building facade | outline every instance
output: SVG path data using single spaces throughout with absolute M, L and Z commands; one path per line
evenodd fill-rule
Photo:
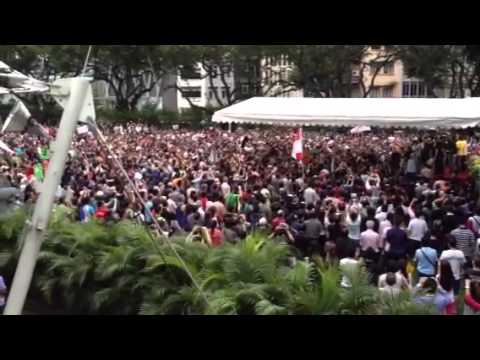
M 194 106 L 216 108 L 225 107 L 234 102 L 247 99 L 254 96 L 295 97 L 304 97 L 303 90 L 290 86 L 289 81 L 296 68 L 286 56 L 264 58 L 253 62 L 238 64 L 227 64 L 203 66 L 199 63 L 188 69 L 184 69 L 165 75 L 151 91 L 139 100 L 139 108 L 148 105 L 171 111 L 183 111 Z M 352 68 L 352 78 L 353 86 L 352 97 L 364 97 L 367 92 L 367 97 L 398 98 L 402 97 L 411 98 L 418 98 L 427 97 L 427 88 L 421 79 L 407 77 L 402 61 L 389 56 L 388 49 L 383 46 L 371 46 L 367 52 L 361 64 Z M 93 86 L 96 103 L 102 106 L 110 107 L 114 104 L 115 96 L 114 92 L 105 82 L 95 82 Z M 437 97 L 450 97 L 450 90 L 448 85 L 444 88 L 434 90 Z M 469 95 L 467 90 L 464 94 Z
M 364 87 L 368 92 L 368 97 L 397 98 L 428 98 L 427 89 L 423 80 L 417 78 L 409 77 L 401 60 L 397 59 L 390 61 L 385 61 L 388 57 L 388 50 L 383 46 L 371 46 L 362 62 L 372 64 L 372 66 L 367 66 L 363 68 L 363 77 Z M 356 86 L 352 95 L 354 97 L 364 97 L 365 93 L 360 84 L 362 67 L 354 67 L 352 78 Z M 435 95 L 442 98 L 447 98 L 451 96 L 450 85 L 451 79 L 447 79 L 445 87 L 434 89 Z M 465 95 L 469 97 L 469 91 L 464 89 Z M 378 66 L 380 68 L 375 77 L 374 75 Z M 380 60 L 376 63 L 375 59 Z
M 265 96 L 282 97 L 303 97 L 304 95 L 303 90 L 294 88 L 288 83 L 295 69 L 294 65 L 285 54 L 277 57 L 267 57 L 261 60 L 261 72 L 263 87 L 263 92 Z

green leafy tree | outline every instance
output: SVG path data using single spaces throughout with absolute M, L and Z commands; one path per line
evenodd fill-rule
M 305 97 L 351 97 L 353 88 L 352 74 L 353 66 L 360 64 L 368 47 L 365 45 L 292 45 L 288 53 L 289 59 L 294 63 L 296 70 L 292 80 L 298 89 L 303 89 Z

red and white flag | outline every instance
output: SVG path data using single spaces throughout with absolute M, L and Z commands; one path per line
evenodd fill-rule
M 303 132 L 302 128 L 300 128 L 294 133 L 292 155 L 293 159 L 294 159 L 298 161 L 303 161 Z

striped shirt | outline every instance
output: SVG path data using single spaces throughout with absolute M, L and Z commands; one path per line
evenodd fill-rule
M 473 257 L 475 248 L 475 238 L 473 232 L 462 225 L 451 232 L 451 235 L 454 236 L 457 241 L 457 248 L 463 252 L 466 257 Z

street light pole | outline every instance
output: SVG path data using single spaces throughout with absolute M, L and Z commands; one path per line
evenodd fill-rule
M 52 156 L 38 200 L 36 204 L 31 222 L 27 224 L 28 228 L 11 289 L 3 315 L 21 315 L 30 286 L 43 238 L 47 230 L 50 217 L 54 204 L 56 192 L 62 178 L 68 154 L 76 127 L 87 97 L 89 86 L 89 80 L 85 78 L 74 78 L 70 80 L 69 99 L 65 107 L 60 124 L 56 140 L 53 147 Z

